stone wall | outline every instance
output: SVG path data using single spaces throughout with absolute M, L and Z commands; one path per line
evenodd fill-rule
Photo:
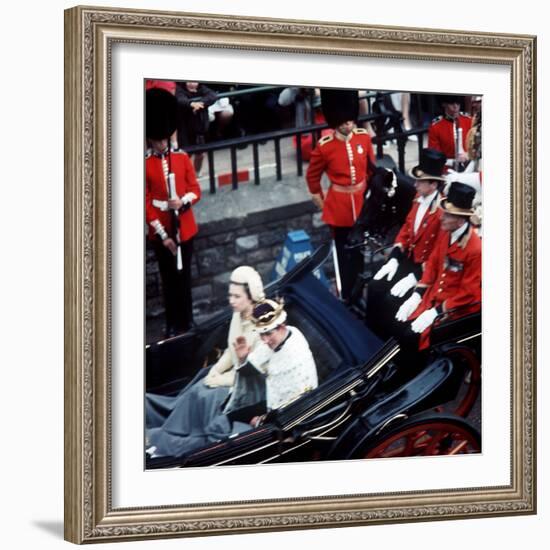
M 227 305 L 227 286 L 231 271 L 239 265 L 251 265 L 259 271 L 265 283 L 269 282 L 274 264 L 283 246 L 288 232 L 300 229 L 306 231 L 311 239 L 313 249 L 330 239 L 329 228 L 321 221 L 320 214 L 309 199 L 298 203 L 252 212 L 240 217 L 234 217 L 201 223 L 196 237 L 192 267 L 193 283 L 193 302 L 195 321 L 200 321 L 212 313 Z M 152 248 L 148 244 L 147 249 L 146 282 L 146 304 L 148 321 L 163 315 L 163 306 L 158 268 Z

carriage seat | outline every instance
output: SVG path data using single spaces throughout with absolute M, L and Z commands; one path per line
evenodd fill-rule
M 430 338 L 431 345 L 437 345 L 449 342 L 455 342 L 461 339 L 469 337 L 481 333 L 481 311 L 479 311 L 451 319 L 447 319 L 442 322 L 437 323 L 433 326 Z
M 292 303 L 288 303 L 285 307 L 288 317 L 287 323 L 298 328 L 302 332 L 310 347 L 316 365 L 319 383 L 320 384 L 329 377 L 331 373 L 338 369 L 343 363 L 343 359 L 331 344 L 309 318 Z

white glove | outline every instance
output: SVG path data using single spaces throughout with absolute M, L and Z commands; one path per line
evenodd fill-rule
M 395 317 L 398 321 L 405 322 L 411 314 L 415 311 L 422 300 L 421 296 L 418 292 L 414 292 L 401 306 L 398 311 Z
M 155 458 L 159 455 L 155 455 L 157 448 L 156 446 L 152 446 L 148 448 L 147 447 L 146 452 L 150 458 Z
M 191 203 L 192 201 L 197 199 L 197 195 L 196 194 L 192 192 L 189 192 L 187 193 L 181 197 L 181 199 L 184 205 L 187 204 Z
M 480 172 L 457 172 L 451 169 L 450 168 L 445 176 L 446 183 L 446 187 L 445 191 L 447 192 L 449 187 L 452 182 L 458 182 L 466 184 L 470 186 L 475 189 L 476 193 L 481 193 L 481 183 Z
M 427 327 L 431 326 L 438 314 L 435 307 L 424 312 L 412 322 L 411 327 L 412 331 L 416 333 L 422 333 Z
M 391 281 L 393 278 L 399 266 L 399 262 L 395 258 L 391 258 L 389 261 L 384 264 L 374 276 L 374 280 L 379 280 L 386 276 L 387 276 L 387 281 Z
M 390 291 L 391 295 L 398 297 L 403 297 L 407 291 L 416 285 L 417 280 L 413 273 L 409 273 L 409 274 L 400 280 L 392 287 Z

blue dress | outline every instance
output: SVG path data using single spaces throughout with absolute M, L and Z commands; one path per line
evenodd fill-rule
M 237 401 L 238 407 L 265 402 L 265 381 L 259 374 L 251 386 L 250 378 L 236 377 L 235 386 L 220 385 L 212 387 L 205 384 L 205 379 L 210 369 L 201 369 L 197 374 L 177 396 L 168 396 L 146 393 L 145 397 L 146 427 L 146 447 L 153 456 L 180 456 L 193 450 L 219 440 L 233 433 L 241 432 L 250 429 L 250 425 L 237 421 L 232 421 L 227 414 L 235 409 L 235 397 L 240 397 Z M 248 321 L 242 322 L 239 314 L 234 314 L 231 323 L 228 340 L 232 343 L 237 335 L 243 334 L 256 345 L 259 341 Z M 225 368 L 230 367 L 235 358 L 229 358 L 233 354 L 226 352 L 221 361 L 226 363 Z M 228 398 L 233 391 L 233 399 Z
M 146 435 L 148 448 L 155 447 L 153 456 L 179 456 L 185 453 L 219 439 L 231 433 L 232 427 L 228 419 L 222 412 L 222 405 L 226 400 L 229 394 L 230 388 L 221 386 L 212 388 L 205 385 L 203 379 L 208 369 L 203 369 L 201 373 L 176 396 L 163 396 L 152 394 L 146 394 Z

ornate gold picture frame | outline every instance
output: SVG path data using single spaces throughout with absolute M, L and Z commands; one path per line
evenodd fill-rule
M 536 195 L 535 158 L 536 37 L 387 27 L 99 8 L 76 7 L 65 11 L 65 539 L 75 543 L 98 542 L 374 524 L 386 522 L 468 518 L 536 512 L 535 350 Z M 509 483 L 466 488 L 431 489 L 387 492 L 252 499 L 208 502 L 157 503 L 146 506 L 114 506 L 112 441 L 115 436 L 111 416 L 117 397 L 113 391 L 112 316 L 112 259 L 111 226 L 117 213 L 112 210 L 113 162 L 111 151 L 112 128 L 113 48 L 118 44 L 137 44 L 144 47 L 215 48 L 254 52 L 277 52 L 303 55 L 412 60 L 420 62 L 456 62 L 507 67 L 510 72 L 511 159 L 510 174 L 511 187 L 510 344 L 510 440 Z

